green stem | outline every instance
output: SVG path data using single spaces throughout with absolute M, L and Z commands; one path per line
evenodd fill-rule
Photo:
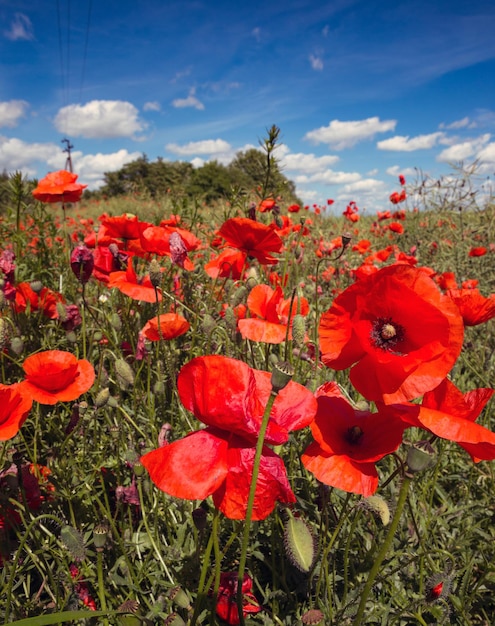
M 390 525 L 387 535 L 375 560 L 369 575 L 361 597 L 359 608 L 352 626 L 359 626 L 362 624 L 368 598 L 377 575 L 388 552 L 392 544 L 396 530 L 398 528 L 402 512 L 406 503 L 409 487 L 412 481 L 412 477 L 407 475 L 403 479 L 394 516 Z
M 242 543 L 238 572 L 237 602 L 240 626 L 245 626 L 243 611 L 243 605 L 242 584 L 244 577 L 250 533 L 251 523 L 258 477 L 264 441 L 272 408 L 278 393 L 272 390 L 265 409 L 260 427 L 253 464 L 252 476 L 246 511 L 246 515 Z
M 107 611 L 105 592 L 103 573 L 102 553 L 99 549 L 97 552 L 97 567 L 98 589 L 98 593 L 100 605 L 102 611 Z M 102 622 L 104 626 L 108 626 L 109 623 L 107 617 L 102 618 Z
M 215 542 L 214 536 L 218 533 L 218 512 L 215 508 L 213 519 L 212 529 L 203 559 L 203 563 L 198 586 L 198 591 L 194 607 L 193 615 L 190 622 L 190 626 L 195 626 L 202 609 L 204 601 L 208 594 L 208 590 L 205 586 L 206 577 L 208 571 L 211 552 Z

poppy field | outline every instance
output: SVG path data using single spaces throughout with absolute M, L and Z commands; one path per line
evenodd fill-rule
M 441 180 L 399 178 L 387 202 L 378 212 L 334 202 L 304 207 L 266 193 L 267 186 L 215 205 L 138 195 L 103 200 L 85 199 L 77 175 L 60 170 L 33 184 L 17 173 L 9 179 L 7 208 L 0 216 L 0 347 L 0 620 L 20 626 L 67 623 L 113 625 L 367 625 L 406 626 L 434 624 L 492 625 L 495 617 L 495 424 L 492 399 L 495 376 L 495 201 L 477 185 L 475 170 L 460 170 Z

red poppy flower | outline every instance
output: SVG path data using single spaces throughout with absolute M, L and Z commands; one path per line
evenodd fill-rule
M 467 451 L 475 462 L 495 459 L 495 433 L 474 422 L 478 417 L 495 390 L 488 388 L 481 388 L 469 391 L 463 394 L 450 380 L 444 379 L 436 388 L 424 395 L 421 405 L 408 403 L 387 408 L 392 411 L 409 425 L 425 429 L 441 438 L 456 442 Z
M 480 247 L 474 247 L 470 249 L 469 253 L 469 257 L 477 257 L 484 256 L 487 252 L 487 248 L 482 246 L 478 246 Z
M 287 210 L 291 213 L 298 213 L 301 209 L 300 205 L 296 204 L 293 204 L 289 206 Z
M 485 322 L 495 317 L 495 293 L 486 298 L 480 293 L 478 289 L 472 288 L 467 289 L 449 289 L 446 293 L 458 306 L 464 322 L 465 326 L 474 326 Z
M 212 278 L 231 278 L 238 281 L 241 277 L 246 264 L 247 257 L 245 253 L 233 248 L 226 248 L 218 255 L 205 264 L 205 272 Z
M 403 189 L 400 193 L 396 192 L 392 193 L 389 198 L 391 203 L 396 204 L 400 203 L 406 200 L 407 194 L 406 196 L 406 191 Z
M 102 227 L 104 227 L 104 233 L 99 234 L 98 239 L 100 243 L 104 243 L 102 236 L 104 234 L 105 237 L 112 239 L 134 240 L 139 239 L 141 234 L 150 225 L 149 223 L 140 221 L 136 215 L 129 213 L 118 216 L 109 216 L 105 215 L 101 220 Z
M 404 226 L 401 223 L 397 222 L 391 222 L 388 226 L 389 230 L 398 234 L 403 234 L 404 230 Z
M 231 626 L 235 626 L 240 623 L 237 602 L 238 577 L 237 572 L 222 572 L 220 575 L 220 581 L 216 603 L 216 613 L 222 620 Z M 248 574 L 244 574 L 242 583 L 243 611 L 244 617 L 257 613 L 263 609 L 252 592 L 253 583 L 251 578 Z
M 194 266 L 187 256 L 187 252 L 198 249 L 202 242 L 194 235 L 187 230 L 168 226 L 150 226 L 141 232 L 141 244 L 144 250 L 155 254 L 173 257 L 173 245 L 174 238 L 178 235 L 185 249 L 185 254 L 182 259 L 182 267 L 188 270 L 194 269 Z M 172 238 L 172 248 L 171 245 L 171 236 Z
M 397 177 L 399 178 L 399 182 L 401 186 L 404 186 L 406 183 L 405 177 L 401 174 Z
M 269 198 L 260 202 L 257 208 L 261 212 L 266 212 L 271 211 L 276 205 L 276 201 L 273 199 Z
M 277 286 L 275 290 L 263 283 L 254 287 L 249 294 L 247 301 L 247 305 L 252 317 L 239 320 L 238 325 L 242 337 L 254 341 L 274 344 L 283 343 L 287 338 L 292 340 L 292 330 L 287 331 L 287 326 L 291 324 L 294 316 L 298 313 L 304 316 L 309 313 L 309 304 L 305 298 L 294 298 L 290 318 L 289 315 L 291 299 L 284 299 L 281 287 Z
M 78 176 L 65 170 L 62 170 L 50 173 L 38 183 L 37 187 L 33 190 L 32 194 L 34 198 L 42 202 L 49 203 L 65 202 L 74 203 L 79 201 L 83 191 L 87 186 L 76 182 Z
M 58 319 L 57 303 L 65 303 L 64 297 L 59 293 L 51 290 L 45 287 L 38 291 L 34 291 L 29 283 L 20 283 L 16 286 L 15 305 L 16 312 L 35 311 L 42 311 L 45 316 L 51 319 Z
M 243 252 L 249 257 L 254 257 L 263 265 L 270 265 L 279 262 L 270 253 L 276 253 L 280 252 L 283 246 L 283 242 L 277 233 L 270 227 L 247 218 L 232 218 L 223 223 L 218 233 L 226 240 L 228 246 L 235 248 Z
M 177 382 L 179 395 L 183 405 L 208 427 L 144 455 L 141 460 L 156 486 L 171 496 L 188 499 L 204 499 L 212 494 L 215 506 L 231 519 L 245 519 L 257 438 L 264 410 L 271 391 L 271 375 L 267 372 L 255 370 L 242 361 L 214 355 L 194 358 L 181 369 Z M 288 481 L 283 461 L 269 446 L 286 443 L 290 431 L 303 428 L 313 420 L 317 404 L 312 393 L 300 384 L 291 381 L 276 397 L 268 426 L 261 462 L 254 503 L 253 520 L 265 519 L 272 511 L 276 502 L 293 503 L 295 498 Z
M 383 400 L 386 404 L 402 402 L 418 397 L 437 386 L 452 368 L 462 348 L 464 325 L 458 309 L 451 299 L 440 292 L 432 279 L 421 269 L 402 264 L 389 266 L 357 281 L 338 296 L 329 310 L 322 315 L 319 331 L 322 360 L 328 366 L 339 370 L 351 367 L 350 378 L 356 389 L 368 400 Z
M 315 419 L 310 426 L 315 441 L 306 449 L 301 458 L 303 464 L 319 481 L 345 491 L 360 494 L 367 497 L 375 492 L 378 486 L 378 474 L 374 464 L 379 460 L 399 447 L 405 427 L 401 420 L 379 412 L 361 411 L 354 409 L 342 395 L 337 385 L 333 381 L 320 388 L 316 393 L 318 406 Z
M 175 338 L 187 332 L 190 326 L 189 322 L 183 317 L 177 313 L 169 312 L 153 318 L 148 321 L 143 328 L 142 332 L 146 338 L 152 341 L 157 341 L 161 339 L 170 340 Z
M 31 408 L 32 404 L 32 399 L 29 394 L 23 393 L 18 384 L 10 385 L 6 385 L 0 384 L 0 441 L 4 441 L 10 439 L 15 436 L 26 419 Z
M 146 302 L 152 302 L 161 301 L 162 297 L 161 293 L 156 291 L 148 275 L 138 280 L 137 276 L 132 263 L 132 258 L 129 258 L 126 271 L 112 272 L 108 278 L 108 286 L 111 288 L 115 287 L 123 293 L 133 299 Z
M 451 272 L 444 272 L 435 276 L 434 275 L 434 279 L 442 290 L 448 290 L 457 289 L 458 285 L 456 279 L 455 273 Z
M 59 402 L 66 402 L 74 400 L 91 388 L 95 378 L 94 368 L 87 360 L 83 359 L 78 360 L 74 355 L 68 352 L 57 350 L 49 350 L 31 355 L 24 360 L 23 367 L 26 377 L 19 385 L 22 393 L 26 392 L 35 400 L 41 404 L 53 405 Z

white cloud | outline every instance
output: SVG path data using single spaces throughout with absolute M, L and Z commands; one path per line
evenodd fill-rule
M 410 152 L 423 149 L 430 149 L 436 145 L 445 136 L 443 132 L 436 132 L 430 134 L 420 135 L 411 138 L 408 136 L 395 136 L 377 143 L 377 148 L 383 150 L 405 152 Z
M 455 144 L 444 150 L 437 156 L 437 161 L 442 162 L 453 162 L 462 161 L 476 155 L 490 139 L 491 135 L 487 133 L 473 140 L 471 140 Z
M 29 144 L 17 138 L 0 137 L 0 170 L 4 170 L 11 172 L 18 170 L 30 175 L 34 175 L 36 171 L 34 164 L 37 162 L 43 162 L 56 168 L 62 167 L 66 157 L 63 153 L 59 145 L 51 143 L 35 143 Z
M 138 109 L 130 103 L 125 101 L 101 100 L 93 100 L 84 105 L 74 104 L 61 108 L 54 119 L 55 126 L 60 133 L 69 135 L 73 137 L 98 138 L 130 137 L 136 139 L 135 134 L 141 132 L 146 128 L 146 124 L 139 119 Z
M 492 142 L 487 145 L 478 153 L 477 157 L 481 163 L 486 164 L 491 164 L 491 165 L 495 164 L 495 142 Z
M 320 71 L 324 69 L 324 65 L 321 56 L 310 54 L 309 59 L 312 69 L 316 71 Z
M 161 110 L 161 106 L 159 102 L 155 101 L 149 101 L 151 102 L 146 102 L 143 107 L 144 112 L 145 111 L 159 111 Z
M 9 101 L 0 102 L 0 127 L 9 127 L 11 128 L 16 126 L 20 118 L 24 117 L 29 106 L 27 102 L 22 100 L 11 100 Z
M 325 143 L 337 150 L 352 147 L 361 141 L 371 139 L 378 133 L 394 130 L 396 125 L 396 120 L 390 120 L 382 121 L 377 117 L 373 117 L 362 120 L 348 121 L 332 120 L 328 126 L 323 127 L 307 132 L 304 138 L 314 143 Z
M 318 157 L 311 153 L 307 154 L 303 153 L 287 153 L 279 159 L 281 168 L 288 171 L 295 171 L 307 173 L 321 172 L 329 167 L 339 161 L 339 157 L 332 155 L 326 155 Z M 279 156 L 277 152 L 275 156 Z
M 398 177 L 399 175 L 408 176 L 414 176 L 418 173 L 417 172 L 414 168 L 402 168 L 398 165 L 394 165 L 386 169 L 386 173 L 392 176 L 394 176 Z
M 13 41 L 22 40 L 33 40 L 34 36 L 32 24 L 28 16 L 22 13 L 15 13 L 14 19 L 13 19 L 8 30 L 3 32 L 6 38 Z
M 209 139 L 211 140 L 206 140 L 194 142 L 190 142 L 181 146 L 175 143 L 168 143 L 165 147 L 168 152 L 182 156 L 205 154 L 209 155 L 220 154 L 233 151 L 231 145 L 227 142 L 221 139 Z
M 473 129 L 476 125 L 475 122 L 470 120 L 470 118 L 466 116 L 466 117 L 448 124 L 442 123 L 439 126 L 439 128 L 444 129 L 455 130 L 468 127 Z
M 141 156 L 141 152 L 135 152 L 129 153 L 126 149 L 122 149 L 114 153 L 106 154 L 99 153 L 82 155 L 82 152 L 77 151 L 73 153 L 72 157 L 74 170 L 79 176 L 79 181 L 87 184 L 90 189 L 98 188 L 103 182 L 103 173 L 114 171 L 121 169 L 125 164 L 135 160 Z
M 195 108 L 199 110 L 204 110 L 204 104 L 196 97 L 195 93 L 195 89 L 194 87 L 190 89 L 188 97 L 183 99 L 177 99 L 173 100 L 172 105 L 176 108 L 184 108 L 191 107 Z
M 342 188 L 342 193 L 347 194 L 353 194 L 357 193 L 362 194 L 374 194 L 383 190 L 386 184 L 383 181 L 371 178 L 367 179 L 363 179 L 346 185 Z
M 301 184 L 318 183 L 328 185 L 338 185 L 356 182 L 361 179 L 361 175 L 356 172 L 344 172 L 327 169 L 326 171 L 315 173 L 309 176 L 304 174 L 295 176 L 294 182 L 297 184 Z

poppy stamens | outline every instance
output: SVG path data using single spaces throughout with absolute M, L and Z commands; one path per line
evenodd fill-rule
M 389 351 L 404 339 L 405 332 L 403 327 L 397 323 L 393 322 L 391 318 L 377 318 L 373 323 L 370 335 L 373 344 L 377 347 Z

